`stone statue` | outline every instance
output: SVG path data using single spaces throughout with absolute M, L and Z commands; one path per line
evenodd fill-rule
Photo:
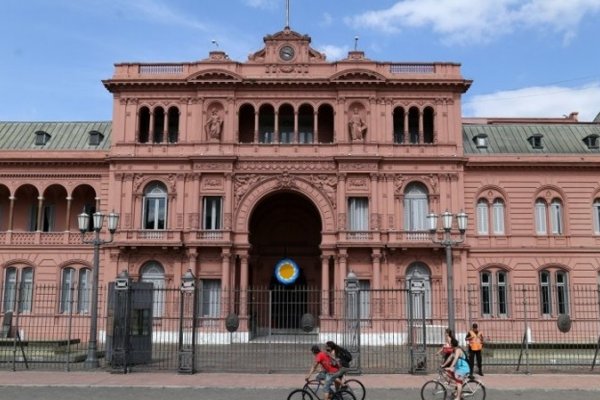
M 205 130 L 207 134 L 210 139 L 220 139 L 222 128 L 223 122 L 221 118 L 218 113 L 216 108 L 211 109 L 211 114 L 207 121 L 205 125 Z
M 360 115 L 357 107 L 354 107 L 352 116 L 351 116 L 348 124 L 351 138 L 354 141 L 363 140 L 365 134 L 367 129 L 367 125 L 366 124 Z

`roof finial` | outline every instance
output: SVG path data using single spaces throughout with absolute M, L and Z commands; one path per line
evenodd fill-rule
M 289 20 L 290 8 L 290 0 L 286 0 L 286 23 L 285 28 L 289 28 L 290 26 Z
M 359 38 L 359 36 L 355 36 L 354 39 L 355 43 L 354 44 L 354 51 L 357 51 L 358 42 Z

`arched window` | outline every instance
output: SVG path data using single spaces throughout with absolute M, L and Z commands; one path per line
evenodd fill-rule
M 278 118 L 278 122 L 279 142 L 284 144 L 288 144 L 294 142 L 294 110 L 290 104 L 284 104 L 279 109 Z
M 314 139 L 314 111 L 312 106 L 307 104 L 300 105 L 298 116 L 298 143 L 304 144 L 313 143 Z
M 407 186 L 404 197 L 404 229 L 409 232 L 420 232 L 427 231 L 428 199 L 428 193 L 426 187 L 419 183 L 412 183 Z
M 168 139 L 169 143 L 177 143 L 179 134 L 179 109 L 173 106 L 168 109 Z
M 477 209 L 477 233 L 483 235 L 487 235 L 489 232 L 489 221 L 488 217 L 489 213 L 488 201 L 484 199 L 480 199 L 477 204 L 476 211 Z
M 594 201 L 592 210 L 593 214 L 594 232 L 596 235 L 600 235 L 600 199 L 596 198 Z
M 547 268 L 539 272 L 540 298 L 540 311 L 542 315 L 550 315 L 569 314 L 569 296 L 568 273 L 562 269 L 556 268 Z
M 259 114 L 259 143 L 272 143 L 274 138 L 275 125 L 274 110 L 273 106 L 266 104 L 260 107 Z
M 400 107 L 396 107 L 393 112 L 393 126 L 394 144 L 400 144 L 404 143 L 405 139 L 404 124 L 405 126 L 405 117 L 406 119 L 404 108 Z
M 142 268 L 141 273 L 141 282 L 149 282 L 153 284 L 153 317 L 162 317 L 164 313 L 164 302 L 165 294 L 164 296 L 165 284 L 165 273 L 162 265 L 154 261 L 146 263 Z
M 4 274 L 3 297 L 3 312 L 12 312 L 16 311 L 15 304 L 18 304 L 18 311 L 22 313 L 31 312 L 32 308 L 33 282 L 33 268 L 29 267 L 10 267 L 5 269 Z
M 167 192 L 165 186 L 159 182 L 154 182 L 147 186 L 144 192 L 143 207 L 143 229 L 156 230 L 162 230 L 166 228 L 167 206 Z
M 504 206 L 504 199 L 498 198 L 493 201 L 491 209 L 491 214 L 488 202 L 486 199 L 480 199 L 477 204 L 476 208 L 477 216 L 477 233 L 481 235 L 485 235 L 489 234 L 489 226 L 491 220 L 493 235 L 501 235 L 505 233 L 504 222 L 505 215 Z
M 484 271 L 480 273 L 481 301 L 481 314 L 484 316 L 506 316 L 508 313 L 508 281 L 506 271 L 492 268 Z
M 67 267 L 62 270 L 61 277 L 61 289 L 59 307 L 59 313 L 70 313 L 74 311 L 81 314 L 85 314 L 90 312 L 91 280 L 91 270 L 88 268 L 81 268 L 78 270 L 72 267 Z
M 412 304 L 413 318 L 417 319 L 422 318 L 431 318 L 431 273 L 427 265 L 421 262 L 415 262 L 408 266 L 406 274 L 406 281 L 409 290 L 412 285 L 423 287 L 424 291 L 423 294 L 424 298 L 422 299 L 420 294 L 418 295 L 412 295 Z
M 155 107 L 153 114 L 154 118 L 153 129 L 153 143 L 161 143 L 164 141 L 165 121 L 165 110 L 161 107 Z
M 544 235 L 548 233 L 548 224 L 550 227 L 550 232 L 554 235 L 561 235 L 564 233 L 563 218 L 563 210 L 562 201 L 556 197 L 551 202 L 549 207 L 545 200 L 541 199 L 536 200 L 535 207 L 535 211 L 536 233 L 539 235 Z
M 419 126 L 420 112 L 417 107 L 410 107 L 408 115 L 409 120 L 408 123 L 408 127 L 410 138 L 410 144 L 419 144 Z
M 149 141 L 150 123 L 150 110 L 146 107 L 142 107 L 139 111 L 138 118 L 139 118 L 138 122 L 139 142 L 142 143 L 146 143 Z
M 238 122 L 238 133 L 239 137 L 238 139 L 240 143 L 250 143 L 254 142 L 255 118 L 255 111 L 253 106 L 249 104 L 245 104 L 239 109 Z
M 434 111 L 432 107 L 426 107 L 423 112 L 423 125 L 424 143 L 428 143 L 430 144 L 434 142 Z
M 335 115 L 333 107 L 329 104 L 322 104 L 318 109 L 318 139 L 319 143 L 334 143 L 334 123 Z

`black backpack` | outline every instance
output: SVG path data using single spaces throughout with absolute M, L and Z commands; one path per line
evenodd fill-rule
M 348 368 L 350 365 L 351 360 L 352 362 L 352 354 L 346 349 L 342 347 L 338 346 L 336 350 L 336 356 L 338 359 L 342 367 Z

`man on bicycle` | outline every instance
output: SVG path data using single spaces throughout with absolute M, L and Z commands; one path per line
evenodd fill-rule
M 339 371 L 339 367 L 335 365 L 333 360 L 330 355 L 322 351 L 318 345 L 312 345 L 311 351 L 314 356 L 314 362 L 311 369 L 308 374 L 306 378 L 307 383 L 309 381 L 312 375 L 320 365 L 324 371 L 326 375 L 324 384 L 325 400 L 329 400 L 333 391 L 332 386 L 335 374 Z

